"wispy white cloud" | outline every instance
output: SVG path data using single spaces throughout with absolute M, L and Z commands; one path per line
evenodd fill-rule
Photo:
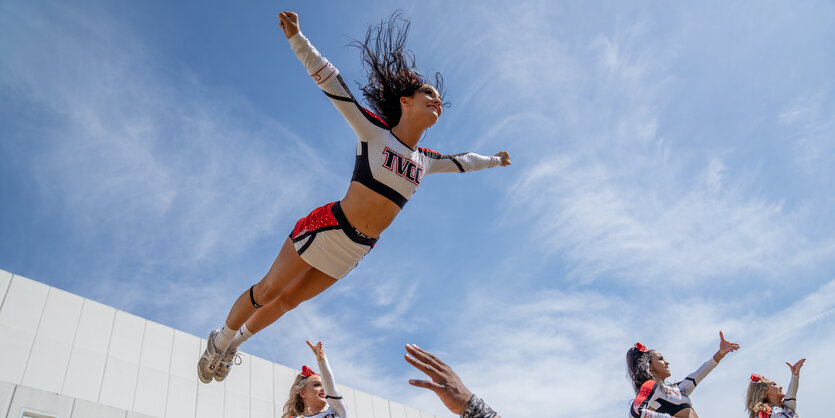
M 258 240 L 272 239 L 270 252 L 278 250 L 294 220 L 327 194 L 337 195 L 345 183 L 320 162 L 323 154 L 277 120 L 258 111 L 248 100 L 233 92 L 212 88 L 187 68 L 168 63 L 110 15 L 105 17 L 54 4 L 32 14 L 24 5 L 5 4 L 2 23 L 9 34 L 26 34 L 26 44 L 3 43 L 0 77 L 5 94 L 41 115 L 43 123 L 25 128 L 29 152 L 20 156 L 26 175 L 34 180 L 42 205 L 38 210 L 66 220 L 66 229 L 86 255 L 85 275 L 58 286 L 199 335 L 221 322 L 234 295 L 259 278 L 271 260 L 262 261 L 261 269 L 248 266 L 246 254 Z
M 777 118 L 779 124 L 791 130 L 787 135 L 789 140 L 794 142 L 794 147 L 797 154 L 797 162 L 800 170 L 811 175 L 831 175 L 833 163 L 835 158 L 835 106 L 831 105 L 829 90 L 812 95 L 796 98 L 786 105 L 781 110 Z
M 714 158 L 696 179 L 649 177 L 656 174 L 678 176 L 679 171 L 672 167 L 662 169 L 635 167 L 632 176 L 625 178 L 602 162 L 576 157 L 560 156 L 528 169 L 511 196 L 516 203 L 510 209 L 527 212 L 525 220 L 533 223 L 536 236 L 552 251 L 560 251 L 573 266 L 572 272 L 578 279 L 591 280 L 604 274 L 646 283 L 659 279 L 680 283 L 691 283 L 695 280 L 712 279 L 753 272 L 772 277 L 805 266 L 809 253 L 816 253 L 821 243 L 810 243 L 796 224 L 804 221 L 804 213 L 795 213 L 783 207 L 781 203 L 744 195 L 744 191 L 722 185 L 723 162 Z M 825 244 L 826 251 L 832 251 L 832 243 Z
M 747 175 L 734 172 L 736 161 L 724 155 L 730 147 L 692 154 L 688 143 L 699 138 L 673 137 L 663 128 L 662 109 L 672 99 L 665 90 L 674 78 L 669 71 L 677 53 L 675 39 L 661 40 L 652 35 L 646 18 L 632 22 L 615 18 L 613 27 L 588 39 L 587 50 L 568 50 L 554 39 L 540 36 L 543 31 L 514 31 L 515 25 L 499 26 L 485 34 L 506 43 L 490 52 L 501 78 L 513 87 L 508 95 L 511 102 L 527 101 L 541 109 L 533 130 L 516 168 L 517 180 L 508 193 L 507 219 L 517 218 L 538 245 L 527 246 L 522 250 L 560 257 L 575 280 L 586 283 L 603 276 L 647 283 L 662 277 L 671 283 L 692 284 L 699 280 L 726 278 L 733 275 L 760 275 L 773 278 L 833 254 L 835 241 L 810 239 L 804 231 L 813 218 L 804 206 L 786 206 L 782 199 L 765 197 Z M 539 11 L 535 8 L 511 11 L 511 19 L 532 28 L 549 27 L 557 14 L 553 10 Z M 515 119 L 534 120 L 521 111 L 511 112 L 491 127 L 491 135 Z
M 130 262 L 169 264 L 169 269 L 209 262 L 221 255 L 243 252 L 253 241 L 272 234 L 302 212 L 303 202 L 319 198 L 318 193 L 335 192 L 328 188 L 334 177 L 326 164 L 316 163 L 322 158 L 299 137 L 234 93 L 212 89 L 186 68 L 168 67 L 126 28 L 115 22 L 55 5 L 39 13 L 16 13 L 16 8 L 6 7 L 15 18 L 4 19 L 13 33 L 27 33 L 27 45 L 4 47 L 3 82 L 17 99 L 34 105 L 56 122 L 32 129 L 33 141 L 44 145 L 28 159 L 28 169 L 38 182 L 45 201 L 66 214 L 82 242 L 95 247 L 95 241 L 109 242 L 101 257 L 116 264 Z

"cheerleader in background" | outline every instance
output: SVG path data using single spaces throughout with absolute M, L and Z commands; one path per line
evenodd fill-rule
M 792 376 L 786 395 L 782 391 L 782 387 L 777 385 L 776 382 L 756 374 L 752 374 L 747 393 L 746 400 L 746 408 L 749 418 L 796 418 L 800 416 L 795 412 L 796 406 L 796 395 L 798 387 L 799 376 L 799 372 L 805 361 L 805 357 L 794 364 L 786 363 L 791 369 Z
M 314 346 L 310 341 L 306 341 L 316 357 L 322 375 L 316 373 L 306 366 L 302 366 L 302 371 L 296 378 L 290 389 L 289 398 L 285 404 L 281 418 L 292 418 L 304 416 L 310 418 L 348 418 L 346 405 L 342 397 L 337 390 L 335 382 L 322 346 L 321 340 Z
M 739 344 L 726 341 L 720 330 L 720 342 L 718 351 L 698 369 L 683 380 L 673 384 L 667 383 L 666 379 L 671 376 L 669 365 L 661 353 L 647 348 L 640 343 L 636 343 L 627 353 L 626 357 L 628 373 L 636 393 L 636 397 L 630 409 L 630 416 L 636 418 L 698 418 L 690 400 L 689 396 L 697 386 L 727 353 L 738 350 Z

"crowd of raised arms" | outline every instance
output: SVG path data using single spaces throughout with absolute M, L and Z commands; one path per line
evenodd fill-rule
M 443 78 L 437 73 L 430 79 L 416 71 L 414 56 L 404 47 L 410 22 L 396 13 L 388 20 L 369 28 L 364 40 L 354 42 L 361 55 L 369 79 L 360 89 L 370 110 L 362 106 L 348 87 L 336 67 L 323 57 L 301 32 L 298 14 L 289 11 L 278 14 L 279 24 L 293 51 L 314 82 L 351 127 L 357 138 L 354 172 L 344 197 L 315 209 L 296 223 L 265 276 L 238 296 L 222 326 L 210 332 L 206 348 L 197 365 L 198 377 L 204 383 L 225 380 L 235 363 L 238 347 L 245 341 L 303 302 L 317 296 L 349 273 L 376 244 L 380 236 L 413 196 L 425 175 L 436 173 L 461 173 L 511 165 L 509 154 L 504 151 L 483 155 L 471 152 L 448 154 L 417 146 L 425 131 L 436 122 L 447 106 L 443 99 Z M 689 396 L 727 354 L 739 349 L 739 345 L 726 340 L 721 330 L 718 350 L 690 375 L 678 382 L 670 383 L 669 363 L 660 352 L 637 343 L 627 350 L 626 367 L 635 395 L 628 416 L 638 418 L 699 418 Z M 292 385 L 281 417 L 346 418 L 351 415 L 338 390 L 321 341 L 315 345 L 307 341 L 317 360 L 320 374 L 304 365 Z M 434 391 L 450 411 L 463 417 L 491 418 L 500 416 L 481 399 L 468 390 L 453 369 L 436 356 L 414 345 L 406 345 L 405 361 L 428 376 L 430 380 L 410 379 L 409 384 Z M 750 375 L 745 405 L 749 418 L 796 417 L 796 396 L 800 372 L 804 358 L 790 366 L 791 378 L 786 394 L 774 381 L 755 373 Z
M 666 380 L 670 377 L 669 363 L 660 352 L 637 343 L 627 351 L 626 360 L 627 371 L 636 395 L 629 409 L 629 418 L 699 418 L 689 396 L 696 387 L 727 354 L 740 348 L 738 344 L 726 341 L 721 330 L 719 348 L 702 366 L 679 382 L 671 383 Z M 307 341 L 317 360 L 321 375 L 306 366 L 302 367 L 290 389 L 289 398 L 284 407 L 282 418 L 308 417 L 325 418 L 345 418 L 351 415 L 338 391 L 321 342 L 314 345 Z M 405 360 L 430 378 L 429 380 L 413 379 L 408 381 L 412 385 L 432 390 L 451 412 L 467 418 L 498 418 L 499 414 L 467 388 L 452 368 L 435 355 L 415 345 L 406 345 Z M 750 418 L 795 418 L 799 416 L 796 411 L 799 372 L 806 360 L 802 359 L 793 364 L 786 362 L 791 372 L 791 379 L 787 392 L 773 381 L 755 373 L 750 374 L 745 401 L 745 410 Z M 740 390 L 745 383 L 740 379 Z

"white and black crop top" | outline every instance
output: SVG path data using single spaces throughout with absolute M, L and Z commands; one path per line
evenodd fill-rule
M 718 364 L 713 358 L 709 358 L 701 367 L 681 381 L 672 385 L 665 383 L 660 383 L 654 380 L 649 380 L 642 385 L 630 408 L 630 418 L 667 418 L 671 417 L 683 409 L 692 408 L 689 396 L 706 375 Z
M 352 179 L 362 184 L 393 202 L 402 208 L 415 192 L 424 175 L 439 172 L 463 172 L 495 167 L 501 164 L 501 158 L 496 156 L 484 156 L 473 153 L 465 153 L 450 155 L 443 155 L 433 150 L 419 147 L 414 149 L 401 142 L 391 131 L 389 126 L 381 119 L 358 103 L 335 67 L 328 62 L 300 32 L 288 39 L 295 54 L 305 67 L 309 74 L 347 121 L 358 137 L 355 166 Z

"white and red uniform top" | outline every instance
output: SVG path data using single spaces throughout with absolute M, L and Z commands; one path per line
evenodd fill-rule
M 473 153 L 466 153 L 451 155 L 444 155 L 426 148 L 412 148 L 400 141 L 391 131 L 384 121 L 358 103 L 335 67 L 328 62 L 300 32 L 288 39 L 295 54 L 305 67 L 309 74 L 351 126 L 358 138 L 355 166 L 352 181 L 357 181 L 390 200 L 402 208 L 415 192 L 424 175 L 439 172 L 462 172 L 494 167 L 501 164 L 501 158 L 496 156 L 484 156 Z
M 698 384 L 719 363 L 710 358 L 698 369 L 683 380 L 672 385 L 665 383 L 660 383 L 654 380 L 649 380 L 642 385 L 630 409 L 630 418 L 668 418 L 680 411 L 692 407 L 689 397 Z
M 322 360 L 318 362 L 322 384 L 324 388 L 327 402 L 329 407 L 325 411 L 309 416 L 301 416 L 296 418 L 349 418 L 346 405 L 341 395 L 337 390 L 335 382 L 327 361 L 327 359 L 324 355 Z

